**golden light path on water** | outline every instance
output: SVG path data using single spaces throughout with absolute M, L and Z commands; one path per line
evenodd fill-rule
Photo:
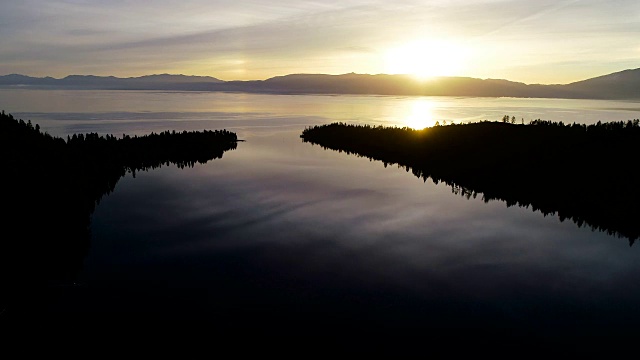
M 434 126 L 435 123 L 432 112 L 433 104 L 429 101 L 425 99 L 419 99 L 412 103 L 411 109 L 409 113 L 404 120 L 406 126 L 418 130 L 425 129 L 423 128 Z
M 434 126 L 438 120 L 442 124 L 444 120 L 439 120 L 435 118 L 435 116 L 437 105 L 433 100 L 426 98 L 418 98 L 414 100 L 404 103 L 403 106 L 397 108 L 393 114 L 389 114 L 393 120 L 392 122 L 395 126 L 402 127 L 407 127 L 418 130 Z
M 391 109 L 385 116 L 388 122 L 388 126 L 407 127 L 418 130 L 439 125 L 444 125 L 458 123 L 474 122 L 489 118 L 483 114 L 479 116 L 470 116 L 466 113 L 461 114 L 450 111 L 456 100 L 433 97 L 417 97 L 412 99 L 407 99 Z M 495 115 L 495 120 L 499 120 Z

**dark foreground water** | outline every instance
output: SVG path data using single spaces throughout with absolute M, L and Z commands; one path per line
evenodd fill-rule
M 425 182 L 403 169 L 303 143 L 298 136 L 306 126 L 336 121 L 406 125 L 415 120 L 409 109 L 417 108 L 433 121 L 499 120 L 505 113 L 519 118 L 590 123 L 638 118 L 639 103 L 571 100 L 288 96 L 198 93 L 23 91 L 1 90 L 0 107 L 18 117 L 31 120 L 57 137 L 80 132 L 141 134 L 166 130 L 228 129 L 245 141 L 219 159 L 184 169 L 171 165 L 120 179 L 114 192 L 104 197 L 92 215 L 90 249 L 76 278 L 52 284 L 21 309 L 5 309 L 0 318 L 24 319 L 31 329 L 69 329 L 112 334 L 153 334 L 166 341 L 180 337 L 219 347 L 234 344 L 240 353 L 262 348 L 305 351 L 300 356 L 335 349 L 356 353 L 417 351 L 451 353 L 476 349 L 513 352 L 513 356 L 554 349 L 588 353 L 596 346 L 613 351 L 636 340 L 640 332 L 640 253 L 628 241 L 522 208 L 455 195 L 447 185 Z

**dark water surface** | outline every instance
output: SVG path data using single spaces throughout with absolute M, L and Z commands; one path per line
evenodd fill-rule
M 90 249 L 75 280 L 47 288 L 38 305 L 42 323 L 69 323 L 93 329 L 117 325 L 119 330 L 159 330 L 166 334 L 199 334 L 226 341 L 266 339 L 285 348 L 304 343 L 306 349 L 339 343 L 349 350 L 427 348 L 434 350 L 446 340 L 469 341 L 495 349 L 524 344 L 540 348 L 562 344 L 573 350 L 588 350 L 595 344 L 611 343 L 620 346 L 640 335 L 640 253 L 628 241 L 522 208 L 455 195 L 447 185 L 423 181 L 404 169 L 302 143 L 299 135 L 306 126 L 336 121 L 409 125 L 412 108 L 428 107 L 430 121 L 499 120 L 505 113 L 519 118 L 588 123 L 638 118 L 639 103 L 577 100 L 296 96 L 98 91 L 93 92 L 1 90 L 0 108 L 37 124 L 56 137 L 79 132 L 143 134 L 165 130 L 228 129 L 245 141 L 219 159 L 184 169 L 171 165 L 120 179 L 114 192 L 103 198 L 92 215 Z

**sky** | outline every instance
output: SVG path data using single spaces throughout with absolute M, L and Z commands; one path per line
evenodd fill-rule
M 50 76 L 58 78 L 74 74 L 128 77 L 162 73 L 211 76 L 224 80 L 255 80 L 295 73 L 343 74 L 348 73 L 407 73 L 423 78 L 434 76 L 463 76 L 512 80 L 526 83 L 563 84 L 628 69 L 640 68 L 640 0 L 571 0 L 563 1 L 535 0 L 340 0 L 306 1 L 282 0 L 19 0 L 0 0 L 0 75 L 15 73 L 39 77 Z

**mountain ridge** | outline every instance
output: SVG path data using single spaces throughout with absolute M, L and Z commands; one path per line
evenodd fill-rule
M 0 76 L 0 87 L 25 87 L 55 89 L 133 90 L 215 91 L 284 94 L 331 94 L 453 96 L 551 98 L 618 99 L 640 99 L 640 68 L 625 70 L 565 84 L 528 84 L 505 79 L 479 78 L 460 76 L 446 76 L 420 80 L 406 74 L 368 74 L 348 73 L 335 75 L 329 74 L 298 73 L 276 76 L 263 80 L 237 80 L 225 81 L 214 77 L 163 73 L 123 78 L 112 76 L 80 75 L 69 75 L 63 78 L 43 77 L 35 77 L 19 74 L 11 74 Z

